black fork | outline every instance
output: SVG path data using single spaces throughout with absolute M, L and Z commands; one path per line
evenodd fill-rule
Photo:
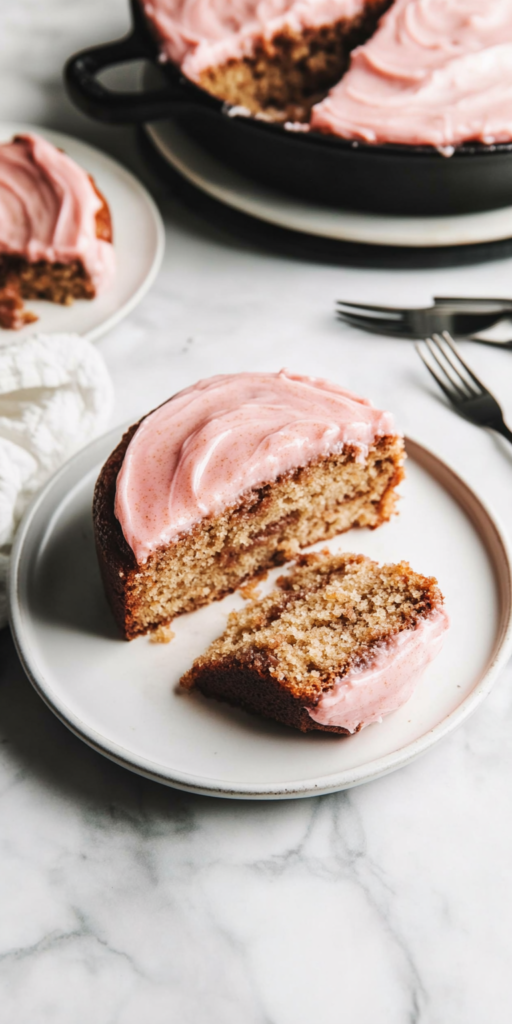
M 404 308 L 359 304 L 337 301 L 337 318 L 357 328 L 380 335 L 409 338 L 422 338 L 447 330 L 453 335 L 472 336 L 472 340 L 491 345 L 503 347 L 512 347 L 511 341 L 490 340 L 473 336 L 502 320 L 512 318 L 512 301 L 496 299 L 467 299 L 435 298 L 433 306 L 422 308 Z
M 490 428 L 501 434 L 512 443 L 512 432 L 505 423 L 501 408 L 497 400 L 472 371 L 459 354 L 448 331 L 443 331 L 442 334 L 435 334 L 415 346 L 425 365 L 455 409 L 468 420 L 476 425 Z

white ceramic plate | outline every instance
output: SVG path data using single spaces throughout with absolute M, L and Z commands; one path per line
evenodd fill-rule
M 96 299 L 76 301 L 70 308 L 43 301 L 27 301 L 26 306 L 40 317 L 37 321 L 16 332 L 0 329 L 0 345 L 9 344 L 23 336 L 36 332 L 51 333 L 56 332 L 77 333 L 95 341 L 128 314 L 141 300 L 151 285 L 159 269 L 164 252 L 165 234 L 161 216 L 152 198 L 142 184 L 124 167 L 102 152 L 75 138 L 34 125 L 0 122 L 0 141 L 7 141 L 17 134 L 35 132 L 62 149 L 93 177 L 108 203 L 111 211 L 117 264 L 116 276 L 111 288 Z
M 408 441 L 407 477 L 399 517 L 375 531 L 354 530 L 330 542 L 332 549 L 360 551 L 384 561 L 409 560 L 417 571 L 437 575 L 453 622 L 443 652 L 427 671 L 411 701 L 396 713 L 352 737 L 339 738 L 319 733 L 304 735 L 193 694 L 177 692 L 177 682 L 194 658 L 223 630 L 228 612 L 243 603 L 239 594 L 174 621 L 176 637 L 169 646 L 153 644 L 145 637 L 128 643 L 120 639 L 104 597 L 94 551 L 91 511 L 92 490 L 102 463 L 119 440 L 119 429 L 94 443 L 65 465 L 36 499 L 20 527 L 12 557 L 10 590 L 11 624 L 20 657 L 36 690 L 61 720 L 92 747 L 128 768 L 171 786 L 216 796 L 273 799 L 325 793 L 354 786 L 407 764 L 463 721 L 487 694 L 510 650 L 511 587 L 509 554 L 499 527 L 473 492 L 447 466 L 421 446 Z
M 420 217 L 395 216 L 344 210 L 318 205 L 281 193 L 254 181 L 211 155 L 199 144 L 187 136 L 176 123 L 169 120 L 145 126 L 147 134 L 162 157 L 195 186 L 228 206 L 274 225 L 325 238 L 384 246 L 425 247 L 459 246 L 504 240 L 512 237 L 512 207 L 463 215 Z

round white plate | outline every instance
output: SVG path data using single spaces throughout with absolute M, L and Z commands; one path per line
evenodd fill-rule
M 509 554 L 499 527 L 473 492 L 442 462 L 418 444 L 408 441 L 407 478 L 399 517 L 375 531 L 353 530 L 329 543 L 332 549 L 360 551 L 384 561 L 409 560 L 417 571 L 437 575 L 453 622 L 442 653 L 429 668 L 410 702 L 383 721 L 351 737 L 299 733 L 176 688 L 180 677 L 191 663 L 224 628 L 228 612 L 243 603 L 239 593 L 174 621 L 175 639 L 168 645 L 153 644 L 145 636 L 129 643 L 120 638 L 104 596 L 94 550 L 91 510 L 92 492 L 100 467 L 120 438 L 118 429 L 86 448 L 60 470 L 33 503 L 18 532 L 11 565 L 10 599 L 12 631 L 22 662 L 36 690 L 63 722 L 92 747 L 128 768 L 174 787 L 217 796 L 274 799 L 332 792 L 370 780 L 409 763 L 465 719 L 489 691 L 510 650 L 511 584 Z
M 77 333 L 95 341 L 123 318 L 139 303 L 154 281 L 163 257 L 165 241 L 164 228 L 160 214 L 152 198 L 142 184 L 124 167 L 102 152 L 73 137 L 38 126 L 18 123 L 0 122 L 0 141 L 9 141 L 14 135 L 35 132 L 63 150 L 92 176 L 109 204 L 112 218 L 117 270 L 113 284 L 105 293 L 92 300 L 78 300 L 71 307 L 61 306 L 45 301 L 27 301 L 26 306 L 40 317 L 37 322 L 29 324 L 19 332 L 0 330 L 0 345 L 10 344 L 21 337 L 37 332 L 46 333 Z
M 289 196 L 256 182 L 210 154 L 189 136 L 175 122 L 168 120 L 145 126 L 146 133 L 162 157 L 193 185 L 230 207 L 275 225 L 308 234 L 337 240 L 385 246 L 418 247 L 435 247 L 458 246 L 505 240 L 512 237 L 512 207 L 463 215 L 420 217 L 382 215 L 327 207 Z

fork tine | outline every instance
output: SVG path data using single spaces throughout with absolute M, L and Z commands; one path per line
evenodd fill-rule
M 341 300 L 337 300 L 335 304 L 339 307 L 346 307 L 350 310 L 359 310 L 363 313 L 372 312 L 383 314 L 391 319 L 403 319 L 407 311 L 398 308 L 369 305 L 362 303 L 352 303 Z
M 451 403 L 458 403 L 458 398 L 454 391 L 447 387 L 445 383 L 431 365 L 425 355 L 420 342 L 415 344 L 416 349 L 425 366 L 447 397 Z
M 451 378 L 455 375 L 455 382 L 459 387 L 463 386 L 465 393 L 472 397 L 476 397 L 482 393 L 480 389 L 476 388 L 468 378 L 468 376 L 461 372 L 461 365 L 463 370 L 466 368 L 461 359 L 459 362 L 457 350 L 453 346 L 448 346 L 448 344 L 441 334 L 435 333 L 432 337 L 431 341 L 435 343 L 438 351 L 442 356 L 446 364 L 445 370 Z
M 400 320 L 382 319 L 375 317 L 367 317 L 338 310 L 337 315 L 338 319 L 342 320 L 360 329 L 381 334 L 387 334 L 397 336 L 404 336 L 408 333 L 405 326 Z
M 478 394 L 485 392 L 487 390 L 462 358 L 455 346 L 452 337 L 448 331 L 442 331 L 442 337 L 456 361 L 461 364 L 471 381 L 476 385 Z M 452 357 L 451 360 L 453 366 L 457 368 Z
M 402 337 L 407 335 L 407 331 L 398 320 L 383 320 L 373 317 L 362 317 L 338 311 L 336 316 L 339 320 L 349 324 L 367 332 L 389 336 Z
M 430 354 L 437 364 L 442 373 L 459 395 L 462 400 L 472 397 L 474 394 L 469 385 L 463 380 L 458 372 L 447 359 L 438 341 L 439 335 L 434 335 L 430 338 L 424 339 Z M 444 363 L 439 356 L 439 352 L 444 358 Z M 448 371 L 447 367 L 452 370 L 452 374 Z M 456 373 L 457 375 L 456 379 L 453 378 Z

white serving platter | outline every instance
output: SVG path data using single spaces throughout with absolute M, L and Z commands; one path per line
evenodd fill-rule
M 422 217 L 386 215 L 334 208 L 286 195 L 253 180 L 212 155 L 184 132 L 176 122 L 168 120 L 145 125 L 145 131 L 160 155 L 189 182 L 215 199 L 237 210 L 279 227 L 323 238 L 382 246 L 421 248 L 460 246 L 500 241 L 512 238 L 512 207 L 467 214 Z
M 12 632 L 25 669 L 41 698 L 76 735 L 117 763 L 165 784 L 194 792 L 230 798 L 278 799 L 328 793 L 369 781 L 403 766 L 433 746 L 472 713 L 491 688 L 511 649 L 511 568 L 508 547 L 497 521 L 473 491 L 439 458 L 413 441 L 407 440 L 408 462 L 399 516 L 375 531 L 353 530 L 329 542 L 331 549 L 359 551 L 383 561 L 409 560 L 417 571 L 438 576 L 452 623 L 442 654 L 430 665 L 410 703 L 384 720 L 351 737 L 300 733 L 177 689 L 178 680 L 191 663 L 224 628 L 228 612 L 244 603 L 238 594 L 174 621 L 175 639 L 168 645 L 156 645 L 144 637 L 128 643 L 120 638 L 104 596 L 94 550 L 91 505 L 93 487 L 101 466 L 122 435 L 118 429 L 90 445 L 65 465 L 33 502 L 18 532 L 11 563 L 10 610 Z
M 45 301 L 26 301 L 26 307 L 38 315 L 38 321 L 27 325 L 19 331 L 0 330 L 0 345 L 7 345 L 21 338 L 36 333 L 77 333 L 94 342 L 131 312 L 148 291 L 160 268 L 165 246 L 165 234 L 162 219 L 154 201 L 143 185 L 127 169 L 99 150 L 71 136 L 34 125 L 12 122 L 0 122 L 0 142 L 8 141 L 16 134 L 36 133 L 63 150 L 92 176 L 110 206 L 117 265 L 116 276 L 112 285 L 105 293 L 92 300 L 78 300 L 71 306 L 61 306 Z

